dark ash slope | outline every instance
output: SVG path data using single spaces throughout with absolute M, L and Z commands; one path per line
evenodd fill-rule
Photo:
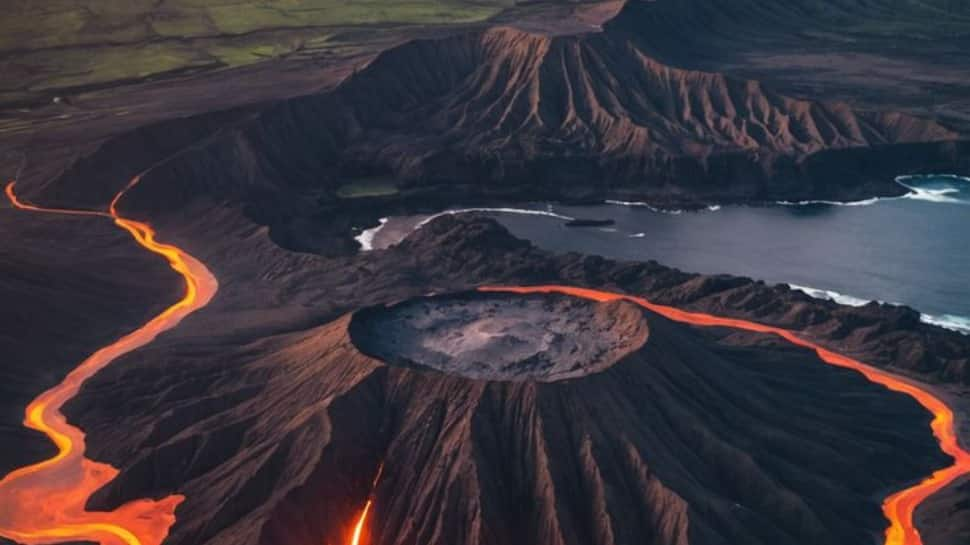
M 732 332 L 696 330 L 647 313 L 650 341 L 601 372 L 557 382 L 485 380 L 383 364 L 358 352 L 348 334 L 349 316 L 327 325 L 236 346 L 183 347 L 165 358 L 159 349 L 142 352 L 97 377 L 73 408 L 93 435 L 120 428 L 141 430 L 115 439 L 112 451 L 98 454 L 125 461 L 126 472 L 95 499 L 98 507 L 176 490 L 188 495 L 170 539 L 172 544 L 342 543 L 369 493 L 376 499 L 369 521 L 373 544 L 489 545 L 510 544 L 606 545 L 646 541 L 666 545 L 863 543 L 884 528 L 877 495 L 944 463 L 928 431 L 928 415 L 913 401 L 869 383 L 859 375 L 825 365 L 812 354 L 772 338 Z M 106 387 L 125 407 L 110 407 L 97 400 Z M 380 463 L 384 466 L 376 488 L 370 485 Z

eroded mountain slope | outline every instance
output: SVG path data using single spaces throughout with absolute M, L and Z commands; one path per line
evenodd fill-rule
M 362 354 L 358 347 L 368 329 L 353 328 L 354 315 L 303 331 L 264 338 L 235 348 L 216 342 L 197 342 L 167 354 L 163 346 L 133 355 L 95 378 L 74 408 L 92 435 L 113 435 L 112 448 L 100 454 L 125 461 L 125 473 L 95 498 L 96 507 L 176 490 L 186 495 L 170 543 L 343 543 L 369 495 L 375 499 L 368 526 L 374 544 L 629 543 L 648 537 L 658 544 L 861 543 L 883 528 L 877 493 L 943 463 L 926 427 L 928 416 L 913 401 L 869 383 L 857 374 L 828 367 L 810 353 L 758 335 L 696 330 L 647 313 L 626 318 L 647 321 L 650 334 L 617 361 L 593 362 L 588 375 L 544 382 L 478 378 L 391 365 Z M 106 387 L 121 406 L 104 403 Z
M 796 99 L 771 91 L 756 81 L 670 66 L 654 61 L 635 23 L 640 11 L 627 7 L 599 33 L 551 36 L 505 27 L 476 30 L 448 37 L 417 40 L 386 51 L 330 92 L 285 101 L 153 167 L 126 204 L 141 213 L 170 211 L 201 194 L 248 204 L 252 218 L 280 229 L 279 242 L 312 251 L 287 222 L 316 222 L 315 217 L 355 205 L 354 197 L 375 186 L 385 201 L 449 202 L 531 198 L 585 199 L 612 196 L 646 198 L 658 203 L 813 198 L 848 199 L 902 191 L 891 180 L 901 173 L 966 169 L 966 144 L 959 133 L 930 119 L 893 111 L 860 110 L 845 103 Z M 78 167 L 47 188 L 39 198 L 76 200 L 95 177 Z

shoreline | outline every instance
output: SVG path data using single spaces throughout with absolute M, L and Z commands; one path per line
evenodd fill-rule
M 514 214 L 537 215 L 568 221 L 572 217 L 549 210 L 497 206 L 484 207 L 453 208 L 430 214 L 413 214 L 393 215 L 381 217 L 378 225 L 362 230 L 354 238 L 361 246 L 362 252 L 384 249 L 399 242 L 412 233 L 420 229 L 436 218 L 448 215 L 479 213 L 494 214 Z M 962 190 L 958 188 L 927 189 L 905 184 L 902 180 L 924 179 L 931 182 L 940 179 L 956 181 L 970 185 L 970 178 L 951 174 L 936 174 L 922 176 L 899 176 L 896 180 L 900 186 L 909 189 L 909 193 L 896 197 L 874 197 L 860 201 L 839 202 L 835 201 L 810 201 L 796 202 L 782 201 L 771 203 L 736 205 L 761 207 L 834 205 L 839 206 L 868 206 L 884 200 L 910 199 L 930 202 L 969 203 L 949 196 Z M 911 304 L 869 299 L 833 290 L 781 281 L 791 289 L 796 289 L 816 299 L 832 301 L 840 304 L 859 307 L 872 302 L 914 308 Z M 917 310 L 922 323 L 970 336 L 970 316 L 947 313 L 928 313 Z M 607 199 L 595 205 L 641 207 L 657 213 L 676 215 L 686 213 L 680 209 L 662 209 L 645 202 L 611 200 Z M 722 205 L 707 205 L 690 212 L 716 212 L 722 209 Z M 542 203 L 530 203 L 526 206 L 538 206 Z M 641 238 L 638 232 L 633 238 Z
M 959 424 L 965 423 L 958 412 L 951 407 L 948 396 L 940 397 L 936 389 L 904 376 L 854 359 L 809 340 L 796 332 L 751 321 L 682 310 L 676 307 L 654 303 L 643 297 L 621 293 L 560 285 L 538 285 L 534 286 L 485 286 L 478 289 L 487 293 L 501 292 L 522 294 L 541 293 L 561 293 L 599 301 L 627 300 L 672 320 L 698 326 L 725 327 L 777 335 L 792 344 L 813 350 L 824 363 L 857 371 L 871 382 L 879 384 L 890 390 L 908 395 L 921 405 L 934 417 L 930 426 L 941 450 L 953 459 L 953 464 L 937 470 L 923 480 L 892 493 L 882 501 L 883 512 L 889 523 L 884 539 L 886 545 L 915 545 L 922 543 L 919 530 L 914 524 L 916 510 L 928 500 L 970 474 L 970 454 L 964 448 L 965 440 L 961 439 Z

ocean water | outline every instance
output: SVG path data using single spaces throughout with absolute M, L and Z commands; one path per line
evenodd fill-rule
M 519 209 L 501 209 L 490 212 L 515 235 L 532 240 L 537 246 L 558 252 L 575 251 L 623 260 L 652 260 L 690 272 L 744 275 L 774 283 L 787 283 L 815 297 L 833 299 L 845 304 L 863 304 L 871 300 L 908 305 L 923 313 L 923 320 L 970 334 L 970 180 L 951 176 L 930 176 L 897 180 L 911 190 L 905 197 L 868 200 L 850 203 L 820 202 L 781 203 L 771 206 L 722 206 L 694 212 L 656 210 L 644 204 L 614 202 L 606 205 L 577 207 L 542 203 Z M 384 247 L 426 221 L 428 216 L 390 219 L 381 227 L 396 235 L 382 240 Z M 604 228 L 566 228 L 563 218 L 614 219 L 615 225 Z M 373 232 L 367 234 L 369 242 L 376 239 Z

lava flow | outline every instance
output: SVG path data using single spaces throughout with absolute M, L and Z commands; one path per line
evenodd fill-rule
M 15 194 L 15 181 L 6 185 L 6 194 L 15 208 L 36 212 L 109 217 L 144 248 L 167 259 L 171 267 L 183 277 L 186 289 L 182 298 L 139 328 L 97 351 L 72 370 L 62 382 L 38 396 L 26 409 L 25 426 L 43 433 L 56 445 L 57 454 L 51 458 L 13 471 L 0 480 L 0 536 L 30 545 L 72 541 L 98 542 L 102 545 L 160 545 L 175 520 L 174 510 L 184 498 L 176 494 L 157 500 L 146 499 L 134 500 L 110 512 L 86 511 L 86 503 L 92 494 L 119 474 L 115 467 L 85 458 L 85 436 L 83 431 L 68 423 L 61 411 L 63 404 L 76 395 L 84 381 L 119 357 L 151 342 L 161 333 L 174 327 L 186 316 L 207 304 L 217 291 L 218 283 L 204 265 L 177 247 L 157 242 L 154 231 L 148 224 L 122 217 L 115 206 L 127 189 L 121 191 L 112 202 L 108 212 L 43 208 L 20 201 Z
M 368 497 L 355 525 L 350 540 L 350 545 L 357 545 L 366 544 L 366 540 L 362 541 L 362 537 L 366 525 L 366 521 L 370 510 L 373 504 L 373 491 L 376 487 L 383 471 L 383 462 L 378 467 L 377 472 L 372 484 L 372 490 Z
M 953 465 L 935 472 L 918 484 L 895 493 L 883 501 L 883 511 L 890 524 L 885 534 L 884 545 L 922 545 L 922 539 L 913 522 L 914 511 L 920 503 L 961 476 L 970 473 L 970 454 L 961 447 L 955 432 L 953 412 L 942 400 L 908 380 L 834 352 L 799 337 L 791 331 L 743 320 L 685 311 L 672 307 L 652 303 L 643 298 L 592 289 L 553 285 L 526 287 L 483 287 L 480 291 L 524 294 L 535 293 L 560 293 L 602 302 L 618 300 L 627 300 L 674 321 L 700 326 L 726 327 L 762 333 L 775 334 L 796 345 L 814 350 L 823 361 L 831 365 L 853 369 L 861 373 L 870 381 L 882 385 L 891 390 L 904 393 L 912 397 L 933 414 L 931 428 L 943 451 L 954 458 Z

